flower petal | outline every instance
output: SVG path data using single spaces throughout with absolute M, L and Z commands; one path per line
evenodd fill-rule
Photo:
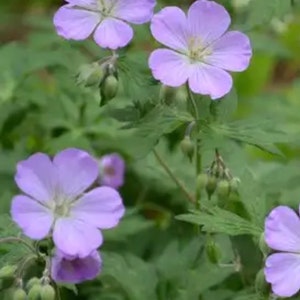
M 277 295 L 281 297 L 290 297 L 294 295 L 299 291 L 300 287 L 300 254 L 284 253 L 277 253 L 269 256 L 265 263 L 265 274 L 267 282 L 271 283 L 272 287 L 272 291 Z
M 54 281 L 58 282 L 71 283 L 76 284 L 85 281 L 94 279 L 100 273 L 102 264 L 101 258 L 98 252 L 95 250 L 87 256 L 83 258 L 73 258 L 71 259 L 65 256 L 61 251 L 57 250 L 55 255 L 51 261 L 51 276 Z
M 153 10 L 155 6 L 156 2 L 155 0 L 138 0 L 140 1 L 132 0 L 118 0 L 115 6 L 114 11 L 114 16 L 123 20 L 130 22 L 134 24 L 142 24 L 147 22 L 150 21 L 153 14 Z
M 15 180 L 19 188 L 25 193 L 29 195 L 35 199 L 41 202 L 45 202 L 50 201 L 53 197 L 56 189 L 57 183 L 57 174 L 53 164 L 50 159 L 46 154 L 38 153 L 31 156 L 26 160 L 19 162 L 17 166 L 17 171 L 15 176 Z
M 95 41 L 100 47 L 104 48 L 115 49 L 126 46 L 130 42 L 133 37 L 133 29 L 129 25 L 122 21 L 116 19 L 110 18 L 106 18 L 108 19 L 103 20 L 96 30 L 94 36 Z
M 57 169 L 58 173 L 61 191 L 65 195 L 71 198 L 79 195 L 85 191 L 89 187 L 94 183 L 98 176 L 99 171 L 97 161 L 90 156 L 87 152 L 77 149 L 73 148 L 69 148 L 58 153 L 54 158 L 53 162 Z
M 122 199 L 117 191 L 112 188 L 108 187 L 101 187 L 97 188 L 86 194 L 80 199 L 76 202 L 72 209 L 71 214 L 73 218 L 79 219 L 85 222 L 97 227 L 101 229 L 106 229 L 115 227 L 119 222 L 121 218 L 124 214 L 125 210 Z
M 222 97 L 230 91 L 232 87 L 232 79 L 230 75 L 225 71 L 216 67 L 201 63 L 193 65 L 193 69 L 189 78 L 189 85 L 191 90 L 195 93 L 206 95 L 208 95 L 214 100 Z
M 105 186 L 109 186 L 116 189 L 122 186 L 124 182 L 125 163 L 123 159 L 120 155 L 116 153 L 114 153 L 103 156 L 100 161 L 100 184 Z
M 67 255 L 76 256 L 81 258 L 85 257 L 90 254 L 93 250 L 97 249 L 102 243 L 103 239 L 101 233 L 96 227 L 89 224 L 81 220 L 72 218 L 62 218 L 57 220 L 54 227 L 53 238 L 56 247 Z
M 32 239 L 36 239 L 37 240 L 45 238 L 48 234 L 54 221 L 54 218 L 50 210 L 36 201 L 26 196 L 18 195 L 13 198 L 11 206 L 11 212 L 12 218 L 18 225 L 23 231 L 25 235 L 26 235 Z
M 83 40 L 89 37 L 92 33 L 101 19 L 100 13 L 95 12 L 79 8 L 75 8 L 70 5 L 65 5 L 60 8 L 56 13 L 54 17 L 54 23 L 56 30 L 58 34 L 66 39 Z
M 220 37 L 225 33 L 229 26 L 231 21 L 229 14 L 223 6 L 213 1 L 202 0 L 198 0 L 191 5 L 188 12 L 188 17 L 189 35 L 192 37 L 196 37 L 200 40 L 202 45 L 206 46 Z
M 156 40 L 165 45 L 173 49 L 186 52 L 188 48 L 187 26 L 187 22 L 185 14 L 182 10 L 177 7 L 166 7 L 158 13 L 153 16 L 151 23 L 151 30 L 152 34 Z
M 205 62 L 220 68 L 230 71 L 244 71 L 248 67 L 252 55 L 252 51 L 249 38 L 244 34 L 240 32 L 234 31 L 230 31 L 216 41 L 210 46 L 212 50 L 212 54 L 205 58 Z
M 272 210 L 265 220 L 265 239 L 268 246 L 274 250 L 292 252 L 300 252 L 300 219 L 296 212 L 290 208 L 285 206 L 278 206 Z
M 190 71 L 190 67 L 188 59 L 186 56 L 167 49 L 157 49 L 150 54 L 149 61 L 149 67 L 151 68 L 154 78 L 161 81 L 163 84 L 174 87 L 178 87 L 186 82 L 189 76 Z
M 94 9 L 95 11 L 98 7 L 99 9 L 99 4 L 98 0 L 66 0 L 70 5 L 75 6 L 80 6 L 82 8 Z

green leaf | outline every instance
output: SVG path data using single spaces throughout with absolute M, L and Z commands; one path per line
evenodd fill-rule
M 222 233 L 227 234 L 232 236 L 248 234 L 250 235 L 259 236 L 263 230 L 258 226 L 250 222 L 231 212 L 216 207 L 214 208 L 210 208 L 206 210 L 207 212 L 194 211 L 188 214 L 184 214 L 176 216 L 176 219 L 194 224 L 201 225 L 203 231 L 215 233 Z
M 156 296 L 155 291 L 158 280 L 154 267 L 152 265 L 145 262 L 139 258 L 131 254 L 126 254 L 122 256 L 116 253 L 108 252 L 102 252 L 103 261 L 105 262 L 102 274 L 101 275 L 104 282 L 107 279 L 112 278 L 119 284 L 127 295 L 129 300 L 153 300 L 157 299 Z

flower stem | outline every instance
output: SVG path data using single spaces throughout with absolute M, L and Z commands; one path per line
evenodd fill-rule
M 195 120 L 195 125 L 197 134 L 198 135 L 200 130 L 199 121 L 199 113 L 197 105 L 193 95 L 191 91 L 188 86 L 186 86 L 188 94 L 188 98 L 190 102 L 193 109 L 193 113 Z M 197 135 L 196 141 L 196 179 L 201 172 L 202 166 L 202 161 L 200 145 L 200 140 Z M 201 193 L 200 195 L 200 191 L 196 186 L 196 194 L 195 192 L 196 197 L 195 206 L 196 210 L 200 210 L 200 199 Z
M 0 244 L 3 243 L 10 243 L 14 242 L 21 243 L 25 246 L 31 251 L 34 253 L 37 251 L 28 243 L 24 240 L 20 238 L 16 237 L 4 237 L 6 238 L 1 238 L 0 240 Z
M 172 180 L 173 180 L 183 193 L 186 196 L 187 200 L 194 204 L 195 204 L 195 200 L 191 194 L 189 193 L 184 185 L 176 176 L 165 162 L 161 156 L 159 154 L 155 148 L 154 147 L 153 152 L 156 158 L 159 163 L 163 168 Z

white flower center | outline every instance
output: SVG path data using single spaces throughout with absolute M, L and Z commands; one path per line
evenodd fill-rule
M 116 7 L 117 0 L 98 0 L 98 8 L 100 12 L 103 17 L 113 16 L 115 7 Z
M 212 49 L 208 46 L 204 46 L 200 38 L 198 37 L 191 37 L 189 40 L 188 45 L 188 49 L 189 49 L 188 53 L 188 57 L 189 57 L 191 62 L 194 63 L 201 62 L 205 60 L 205 56 L 206 57 L 211 54 L 212 54 Z

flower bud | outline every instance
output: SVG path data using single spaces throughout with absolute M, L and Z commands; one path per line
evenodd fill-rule
M 214 264 L 217 264 L 219 261 L 221 257 L 221 252 L 219 247 L 213 239 L 209 238 L 209 239 L 207 242 L 205 247 L 206 253 L 208 257 L 210 262 Z
M 76 77 L 77 84 L 82 84 L 87 87 L 94 86 L 99 86 L 104 78 L 106 73 L 104 68 L 97 62 L 93 62 L 95 63 L 82 65 L 79 69 L 79 71 Z
M 15 290 L 12 295 L 12 300 L 25 300 L 27 299 L 27 295 L 25 291 L 23 289 L 19 288 Z
M 35 277 L 32 278 L 27 282 L 26 287 L 28 290 L 30 289 L 35 285 L 39 285 L 41 284 L 41 280 L 39 278 Z
M 209 176 L 205 173 L 200 174 L 198 175 L 196 185 L 197 183 L 197 189 L 200 191 L 206 187 L 208 180 Z
M 5 266 L 0 269 L 0 279 L 9 279 L 14 277 L 14 274 L 17 269 L 17 266 L 11 265 L 7 265 L 9 266 Z
M 29 291 L 28 294 L 28 300 L 40 300 L 40 296 L 42 288 L 42 286 L 38 284 L 37 284 L 33 286 L 32 286 Z
M 267 294 L 269 291 L 269 286 L 266 281 L 265 278 L 264 271 L 262 268 L 257 274 L 255 280 L 255 289 L 258 294 Z
M 228 196 L 230 191 L 230 183 L 226 180 L 220 180 L 217 184 L 217 189 L 216 187 L 217 194 L 220 198 L 224 198 Z
M 43 286 L 42 285 L 41 293 L 40 291 L 40 296 L 41 300 L 55 300 L 55 291 L 53 287 L 51 285 L 47 284 Z
M 261 252 L 265 255 L 268 255 L 270 251 L 270 250 L 267 244 L 266 243 L 265 239 L 265 235 L 266 234 L 262 233 L 259 240 L 259 248 Z
M 209 199 L 211 197 L 215 190 L 217 185 L 217 178 L 214 176 L 209 176 L 208 179 L 206 186 L 206 191 L 208 195 Z
M 103 105 L 115 97 L 118 91 L 119 84 L 118 80 L 115 76 L 111 74 L 106 77 L 100 87 L 101 97 L 101 105 Z
M 191 140 L 189 136 L 185 136 L 183 140 L 180 142 L 180 146 L 183 153 L 185 155 L 186 155 L 191 161 L 195 150 L 193 141 Z
M 231 179 L 230 182 L 230 187 L 231 191 L 236 192 L 238 191 L 238 188 L 240 183 L 240 179 L 236 177 L 235 177 Z

